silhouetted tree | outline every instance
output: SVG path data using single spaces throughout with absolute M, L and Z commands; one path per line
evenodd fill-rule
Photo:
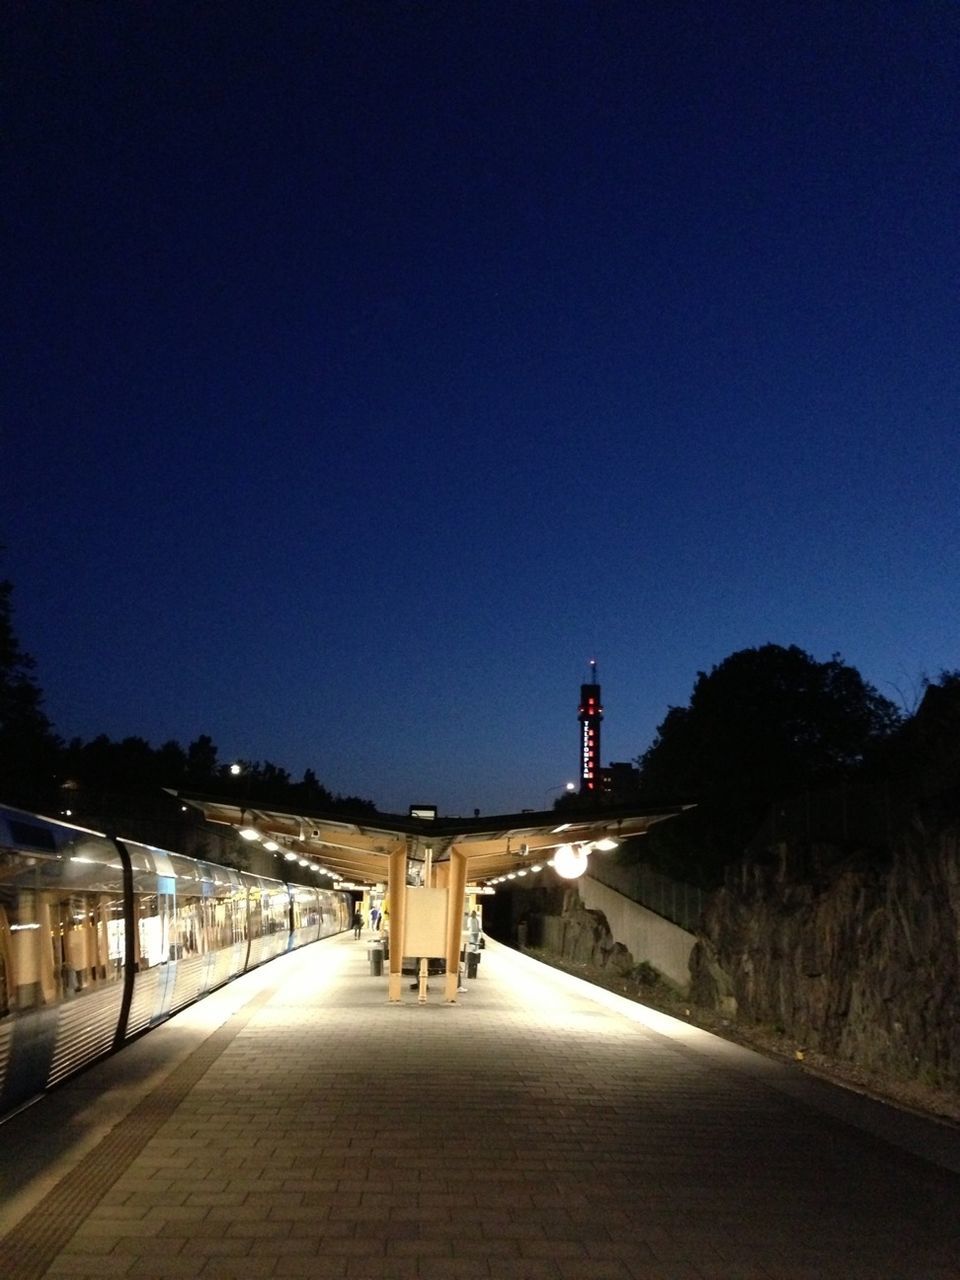
M 308 767 L 304 773 L 302 780 L 291 788 L 292 796 L 296 803 L 306 811 L 327 809 L 333 807 L 333 797 L 329 790 L 320 783 L 314 771 Z
M 186 766 L 186 779 L 191 787 L 208 787 L 215 781 L 218 769 L 218 750 L 211 737 L 203 734 L 189 744 L 187 751 Z
M 187 768 L 187 754 L 176 740 L 169 740 L 158 749 L 155 754 L 155 762 L 154 775 L 158 784 L 162 786 L 175 787 L 181 787 L 185 783 Z
M 914 714 L 907 719 L 885 753 L 882 762 L 885 772 L 897 780 L 904 792 L 913 797 L 952 799 L 954 810 L 960 802 L 960 671 L 942 671 L 937 681 L 923 680 L 923 695 Z
M 107 735 L 101 734 L 86 744 L 78 739 L 72 740 L 65 757 L 67 771 L 72 779 L 91 791 L 103 793 L 145 789 L 159 784 L 159 771 L 157 765 L 157 754 L 145 739 L 133 735 L 115 743 Z
M 34 678 L 35 659 L 22 649 L 13 627 L 11 599 L 13 588 L 9 581 L 0 581 L 0 799 L 10 803 L 28 806 L 45 804 L 55 785 L 54 781 L 60 744 L 43 709 L 43 693 Z
M 773 799 L 820 784 L 851 778 L 900 724 L 900 712 L 837 655 L 820 663 L 796 646 L 767 645 L 735 652 L 708 673 L 699 672 L 687 707 L 670 707 L 649 750 L 639 759 L 641 796 L 648 803 L 693 802 L 700 806 L 696 815 L 657 831 L 654 847 L 692 836 L 705 862 L 714 866 L 739 853 Z
M 373 814 L 377 812 L 376 806 L 372 801 L 351 795 L 342 795 L 338 793 L 333 799 L 331 809 L 352 813 L 360 813 Z

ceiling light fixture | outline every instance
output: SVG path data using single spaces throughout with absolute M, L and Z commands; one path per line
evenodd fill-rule
M 556 851 L 553 861 L 554 868 L 559 875 L 566 879 L 577 879 L 586 871 L 588 863 L 588 854 L 583 845 L 562 845 Z

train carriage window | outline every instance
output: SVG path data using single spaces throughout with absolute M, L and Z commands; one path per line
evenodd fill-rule
M 169 954 L 166 929 L 167 915 L 161 912 L 159 895 L 154 894 L 140 895 L 136 900 L 135 907 L 137 930 L 139 968 L 148 969 L 166 961 Z
M 277 890 L 265 889 L 262 896 L 263 930 L 264 935 L 272 935 L 279 932 L 285 932 L 289 930 L 289 896 L 285 886 L 281 886 Z
M 15 962 L 15 936 L 11 926 L 17 922 L 14 893 L 0 884 L 0 1017 L 6 1016 L 16 1007 L 17 977 Z
M 228 895 L 208 902 L 210 945 L 213 949 L 222 949 L 247 941 L 247 912 L 246 891 L 242 888 L 236 888 Z
M 0 1016 L 47 1005 L 119 980 L 122 975 L 124 930 L 122 899 L 112 893 L 81 892 L 45 888 L 38 872 L 30 876 L 21 876 L 19 885 L 0 888 Z
M 232 896 L 226 900 L 225 906 L 227 915 L 228 942 L 237 943 L 247 943 L 249 931 L 249 923 L 247 893 L 244 888 L 238 888 Z
M 65 994 L 76 993 L 120 979 L 123 961 L 124 928 L 122 899 L 102 893 L 60 898 L 52 908 L 59 920 L 57 957 L 60 963 L 61 988 Z
M 322 921 L 322 912 L 318 900 L 318 891 L 311 887 L 297 888 L 293 892 L 294 929 L 311 928 L 317 928 Z
M 5 908 L 0 903 L 0 1018 L 5 1017 L 9 1014 L 10 1008 L 12 973 L 12 951 L 10 930 Z
M 250 940 L 254 941 L 260 938 L 264 933 L 263 922 L 263 910 L 262 895 L 259 889 L 250 889 L 248 893 L 248 924 Z
M 249 897 L 248 922 L 251 940 L 288 932 L 290 927 L 290 896 L 286 884 L 249 875 L 246 878 Z
M 189 884 L 185 891 L 178 895 L 174 915 L 174 952 L 177 958 L 188 958 L 202 953 L 204 949 L 203 932 L 203 905 L 199 884 Z
M 212 922 L 211 926 L 212 934 L 212 946 L 219 951 L 233 944 L 232 899 L 219 899 L 211 904 Z
M 201 882 L 186 880 L 181 887 L 174 876 L 157 876 L 157 894 L 141 895 L 138 901 L 139 942 L 143 967 L 152 967 L 156 964 L 199 955 L 207 949 Z
M 58 965 L 56 959 L 59 932 L 56 911 L 51 912 L 51 903 L 41 889 L 26 886 L 37 883 L 37 876 L 21 876 L 19 885 L 4 890 L 2 897 L 2 920 L 6 940 L 2 950 L 4 955 L 5 985 L 8 989 L 7 1004 L 10 1012 L 23 1011 L 53 1002 L 60 994 Z

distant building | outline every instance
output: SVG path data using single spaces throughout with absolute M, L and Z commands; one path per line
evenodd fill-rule
M 630 762 L 610 762 L 609 766 L 600 769 L 600 793 L 603 798 L 615 802 L 628 802 L 635 798 L 638 792 L 640 779 L 639 769 Z

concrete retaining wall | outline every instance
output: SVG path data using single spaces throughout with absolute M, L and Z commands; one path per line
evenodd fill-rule
M 613 940 L 628 948 L 636 963 L 647 962 L 678 987 L 686 991 L 690 983 L 689 958 L 696 939 L 694 935 L 584 874 L 577 882 L 581 899 L 586 909 L 602 911 L 607 920 Z

